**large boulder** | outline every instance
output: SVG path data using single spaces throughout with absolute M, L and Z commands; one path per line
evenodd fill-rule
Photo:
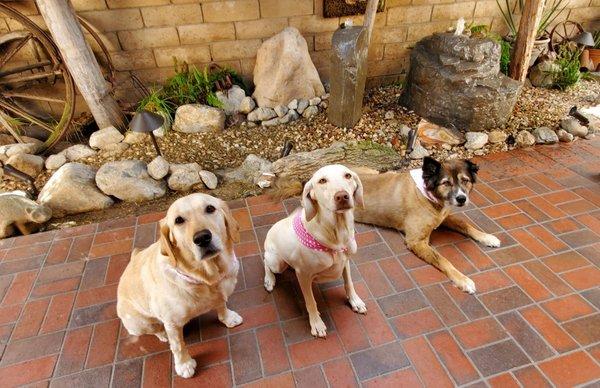
M 114 126 L 110 126 L 102 129 L 95 132 L 90 135 L 89 143 L 90 147 L 98 149 L 105 149 L 110 147 L 115 144 L 120 143 L 124 139 L 124 135 L 118 130 Z
M 44 161 L 43 157 L 37 155 L 25 154 L 20 153 L 12 156 L 6 160 L 6 164 L 9 164 L 19 170 L 35 178 L 36 176 L 40 174 L 44 167 Z
M 162 197 L 166 194 L 166 185 L 164 181 L 158 181 L 153 179 L 148 173 L 146 163 L 139 160 L 123 160 L 117 161 L 109 162 L 100 167 L 96 174 L 95 180 L 97 185 L 104 193 L 125 201 L 136 202 L 140 202 Z
M 295 98 L 309 99 L 323 95 L 325 90 L 309 54 L 306 40 L 295 27 L 287 27 L 280 33 L 263 42 L 257 53 L 254 71 L 254 78 L 255 90 L 253 96 L 259 106 L 273 108 L 278 105 L 286 105 Z
M 253 154 L 249 154 L 244 161 L 239 167 L 220 171 L 219 173 L 227 182 L 240 181 L 245 181 L 253 183 L 256 183 L 263 173 L 272 173 L 272 162 Z
M 190 104 L 186 105 L 183 105 L 177 108 L 173 128 L 176 131 L 186 133 L 194 133 L 220 131 L 224 129 L 225 121 L 226 117 L 225 113 L 222 109 L 200 104 Z
M 95 178 L 96 173 L 95 169 L 87 165 L 79 163 L 67 163 L 57 170 L 48 181 L 42 189 L 38 197 L 38 202 L 51 208 L 55 217 L 61 217 L 68 214 L 74 214 L 97 210 L 101 210 L 111 206 L 114 202 L 111 198 L 107 196 L 96 187 Z
M 40 149 L 40 145 L 36 143 L 15 143 L 13 144 L 9 144 L 0 146 L 0 160 L 5 161 L 12 156 L 19 154 L 35 154 Z
M 522 84 L 507 77 L 500 72 L 499 63 L 501 51 L 499 44 L 490 39 L 475 38 L 449 33 L 438 33 L 423 39 L 417 43 L 411 53 L 410 69 L 406 81 L 406 86 L 401 98 L 403 104 L 431 122 L 448 127 L 453 127 L 466 131 L 481 131 L 487 129 L 501 127 L 505 124 L 511 114 Z

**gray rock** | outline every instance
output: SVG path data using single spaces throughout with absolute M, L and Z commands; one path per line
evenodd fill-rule
M 5 161 L 10 157 L 19 154 L 35 154 L 39 149 L 39 145 L 36 143 L 15 143 L 13 144 L 9 144 L 0 146 L 0 160 Z
M 281 118 L 282 117 L 287 113 L 289 109 L 287 106 L 283 105 L 279 105 L 275 107 L 274 110 L 276 112 L 277 116 Z
M 272 166 L 272 162 L 253 154 L 249 154 L 240 166 L 234 169 L 230 169 L 218 172 L 226 182 L 241 181 L 245 181 L 255 183 L 259 180 L 263 173 L 271 173 Z
M 532 67 L 529 73 L 529 79 L 532 85 L 536 87 L 541 87 L 550 88 L 554 86 L 557 76 L 561 70 L 560 66 L 552 61 L 543 61 L 538 64 Z
M 312 105 L 308 107 L 303 111 L 302 116 L 306 118 L 309 118 L 317 114 L 318 112 L 318 107 L 316 106 L 312 106 Z
M 319 107 L 323 109 L 324 110 L 326 110 L 328 107 L 328 102 L 326 101 L 322 101 L 319 105 Z
M 269 120 L 262 121 L 261 125 L 266 127 L 275 126 L 279 124 L 279 119 L 280 118 L 276 117 Z
M 296 110 L 299 114 L 302 114 L 304 111 L 309 105 L 309 101 L 304 99 L 300 99 L 298 102 L 298 106 Z
M 222 131 L 224 128 L 226 116 L 224 111 L 218 108 L 200 104 L 189 104 L 187 105 L 183 105 L 177 108 L 173 128 L 176 131 L 186 133 L 215 132 Z
M 574 140 L 574 136 L 563 129 L 559 129 L 556 133 L 558 137 L 559 141 L 564 142 L 571 142 Z
M 147 165 L 143 161 L 137 160 L 123 160 L 117 161 L 109 162 L 101 166 L 96 174 L 95 180 L 97 185 L 105 194 L 113 196 L 123 201 L 136 202 L 140 202 L 160 198 L 166 194 L 166 185 L 164 181 L 158 181 L 151 178 L 147 171 Z
M 103 155 L 108 156 L 114 156 L 118 155 L 122 153 L 130 147 L 131 146 L 127 143 L 123 142 L 119 143 L 116 143 L 108 145 L 103 149 L 100 151 Z
M 67 162 L 67 159 L 64 153 L 61 153 L 57 154 L 49 155 L 45 162 L 45 165 L 46 169 L 51 170 L 57 170 Z
M 41 173 L 44 167 L 44 158 L 40 156 L 36 155 L 26 154 L 20 153 L 10 157 L 6 160 L 6 164 L 9 164 L 19 170 L 35 178 Z
M 560 123 L 560 127 L 566 131 L 574 136 L 585 137 L 588 133 L 588 128 L 580 124 L 578 120 L 572 117 L 567 117 L 562 119 Z
M 216 189 L 218 184 L 218 180 L 217 176 L 213 173 L 209 171 L 205 170 L 201 170 L 199 173 L 200 177 L 202 181 L 208 189 L 212 190 Z
M 254 122 L 270 120 L 271 119 L 277 117 L 277 115 L 275 111 L 271 108 L 259 107 L 254 110 L 248 114 L 247 119 L 249 121 L 254 121 Z
M 413 150 L 409 155 L 409 158 L 414 159 L 421 159 L 425 157 L 430 155 L 429 151 L 422 146 L 418 140 L 415 143 Z
M 500 73 L 499 60 L 501 53 L 500 45 L 490 39 L 471 38 L 465 35 L 455 35 L 451 33 L 437 33 L 420 40 L 411 52 L 410 68 L 401 100 L 403 104 L 419 115 L 434 123 L 447 127 L 454 127 L 466 131 L 479 131 L 503 126 L 511 115 L 522 84 Z
M 70 214 L 76 214 L 91 211 L 104 209 L 111 206 L 114 202 L 111 198 L 107 196 L 98 189 L 95 183 L 95 176 L 96 172 L 94 168 L 80 163 L 67 163 L 58 169 L 47 182 L 42 189 L 38 197 L 38 202 L 51 208 L 54 216 L 59 217 Z
M 157 156 L 148 164 L 147 169 L 149 175 L 154 179 L 159 180 L 164 178 L 169 172 L 169 162 L 162 156 Z
M 316 97 L 309 99 L 309 105 L 312 106 L 318 106 L 321 101 L 321 98 L 319 97 Z
M 89 143 L 90 147 L 97 149 L 103 149 L 114 144 L 119 143 L 124 139 L 124 135 L 118 130 L 114 126 L 110 126 L 99 130 L 91 134 L 89 139 Z
M 151 141 L 149 134 L 140 132 L 127 131 L 125 135 L 123 142 L 129 144 L 136 144 L 140 143 L 149 142 Z
M 466 140 L 467 140 L 465 144 L 465 148 L 471 150 L 475 150 L 483 148 L 487 144 L 488 140 L 488 134 L 481 132 L 467 132 L 465 135 Z
M 529 132 L 525 130 L 520 130 L 517 134 L 515 138 L 515 142 L 517 146 L 522 148 L 529 147 L 534 145 L 536 141 L 535 137 Z
M 296 110 L 298 107 L 298 99 L 293 99 L 287 105 L 290 110 Z
M 259 107 L 274 107 L 280 104 L 286 104 L 294 98 L 301 98 L 308 99 L 324 94 L 325 92 L 322 82 L 309 54 L 306 41 L 297 28 L 293 27 L 288 27 L 276 35 L 264 41 L 257 52 L 253 76 L 255 87 L 253 95 Z
M 77 144 L 68 148 L 63 151 L 68 161 L 72 162 L 81 160 L 82 159 L 96 155 L 96 151 L 92 149 L 86 145 L 81 144 Z
M 279 123 L 282 124 L 286 124 L 292 121 L 294 121 L 298 119 L 299 117 L 298 113 L 294 110 L 289 110 L 283 117 L 279 118 Z
M 247 114 L 254 110 L 256 106 L 256 104 L 253 98 L 249 96 L 245 96 L 240 103 L 239 109 L 239 113 L 240 112 L 244 114 Z
M 400 127 L 400 134 L 403 140 L 406 141 L 408 140 L 409 134 L 411 130 L 411 128 L 406 125 L 402 124 Z
M 547 127 L 538 127 L 531 133 L 534 135 L 537 144 L 553 144 L 558 143 L 559 139 L 556 133 L 551 129 Z
M 168 179 L 168 185 L 172 190 L 179 191 L 188 191 L 195 185 L 202 182 L 200 175 L 201 167 L 196 163 L 189 163 L 185 164 L 171 164 L 169 169 L 170 175 Z
M 216 95 L 218 99 L 221 103 L 226 115 L 231 115 L 237 113 L 241 111 L 241 102 L 245 99 L 246 95 L 243 89 L 237 85 L 233 85 L 231 88 L 225 91 L 217 91 Z
M 393 111 L 389 111 L 385 112 L 384 118 L 387 120 L 391 120 L 394 119 L 395 115 Z
M 507 140 L 508 134 L 502 131 L 498 130 L 495 130 L 490 132 L 488 136 L 489 138 L 489 142 L 493 144 L 503 143 Z

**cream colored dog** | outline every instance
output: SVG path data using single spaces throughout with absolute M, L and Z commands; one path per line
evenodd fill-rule
M 239 266 L 233 250 L 233 243 L 239 240 L 239 229 L 226 204 L 221 200 L 205 194 L 193 194 L 176 200 L 170 207 L 165 218 L 160 221 L 160 240 L 143 250 L 135 250 L 120 280 L 118 287 L 117 313 L 130 335 L 154 334 L 163 342 L 168 341 L 173 354 L 176 372 L 180 377 L 189 378 L 195 373 L 196 361 L 190 357 L 183 340 L 183 327 L 190 319 L 214 309 L 218 312 L 218 319 L 228 327 L 233 327 L 242 323 L 242 317 L 227 308 L 226 303 L 235 288 Z
M 265 274 L 264 285 L 267 291 L 272 291 L 275 284 L 275 273 L 281 273 L 289 266 L 295 270 L 308 312 L 312 336 L 326 337 L 326 327 L 318 311 L 312 289 L 312 282 L 325 282 L 339 279 L 343 273 L 347 298 L 353 310 L 359 313 L 366 313 L 367 307 L 355 291 L 351 277 L 348 255 L 356 252 L 357 246 L 354 236 L 354 220 L 353 211 L 355 204 L 363 207 L 363 189 L 360 180 L 356 174 L 343 165 L 330 165 L 319 169 L 305 185 L 302 196 L 302 207 L 291 215 L 273 225 L 266 236 L 264 260 Z

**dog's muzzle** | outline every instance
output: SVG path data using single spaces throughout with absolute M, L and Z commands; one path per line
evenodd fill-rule
M 212 234 L 210 230 L 204 229 L 194 235 L 193 241 L 195 245 L 199 247 L 202 255 L 202 259 L 208 258 L 213 256 L 221 250 L 214 243 Z
M 350 196 L 348 192 L 343 190 L 342 191 L 338 191 L 334 196 L 334 201 L 336 206 L 336 210 L 348 210 L 352 208 L 352 206 L 350 200 Z

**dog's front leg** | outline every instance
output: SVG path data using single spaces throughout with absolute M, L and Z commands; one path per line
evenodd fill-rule
M 478 229 L 472 225 L 467 221 L 455 215 L 450 215 L 441 223 L 445 226 L 451 229 L 471 238 L 476 241 L 481 243 L 489 247 L 498 247 L 502 244 L 498 238 L 491 234 L 486 233 Z
M 168 337 L 170 348 L 173 354 L 176 372 L 180 376 L 184 378 L 189 378 L 193 376 L 197 363 L 189 354 L 184 342 L 183 335 L 183 328 L 172 324 L 165 324 L 164 326 Z
M 326 337 L 326 326 L 322 320 L 319 313 L 312 289 L 312 276 L 296 271 L 297 276 L 305 302 L 306 307 L 309 315 L 309 320 L 311 328 L 311 335 L 319 337 Z
M 230 329 L 239 325 L 243 322 L 243 318 L 239 314 L 234 311 L 227 308 L 226 303 L 224 303 L 217 308 L 218 319 L 226 326 Z
M 442 256 L 434 249 L 429 245 L 428 241 L 420 239 L 416 240 L 412 240 L 407 234 L 407 238 L 406 242 L 409 249 L 414 252 L 417 256 L 441 271 L 460 289 L 472 295 L 476 290 L 474 282 L 455 268 L 446 258 Z
M 346 259 L 346 263 L 343 271 L 343 275 L 344 283 L 346 294 L 353 311 L 358 312 L 356 313 L 366 314 L 367 310 L 366 304 L 362 300 L 358 295 L 355 290 L 351 276 L 350 261 Z

